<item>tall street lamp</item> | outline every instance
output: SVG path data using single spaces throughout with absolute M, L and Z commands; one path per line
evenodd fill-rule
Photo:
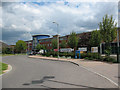
M 59 58 L 59 35 L 58 28 L 59 24 L 56 22 L 52 22 L 55 23 L 57 26 L 57 44 L 58 56 L 58 60 Z
M 118 49 L 117 54 L 117 62 L 120 63 L 119 56 L 119 27 L 117 30 L 117 51 Z
M 28 41 L 27 45 L 28 43 L 27 48 L 28 46 L 27 52 L 29 55 L 30 51 L 30 45 L 31 41 Z M 26 32 L 31 35 L 32 38 L 32 36 L 30 32 Z

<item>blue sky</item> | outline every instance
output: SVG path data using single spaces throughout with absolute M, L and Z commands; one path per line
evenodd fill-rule
M 103 16 L 105 16 L 105 14 L 112 15 L 116 22 L 117 22 L 118 18 L 118 3 L 116 2 L 108 2 L 108 0 L 104 0 L 107 2 L 83 2 L 79 1 L 75 2 L 69 2 L 68 0 L 60 1 L 61 0 L 55 2 L 51 1 L 45 2 L 41 1 L 43 2 L 31 2 L 26 0 L 26 2 L 21 2 L 23 1 L 19 0 L 19 2 L 13 1 L 15 2 L 8 2 L 7 0 L 3 2 L 2 3 L 2 8 L 0 8 L 2 11 L 2 15 L 0 19 L 0 28 L 2 28 L 2 40 L 8 44 L 16 44 L 14 43 L 18 41 L 16 40 L 28 40 L 32 39 L 31 36 L 35 34 L 46 34 L 53 35 L 57 33 L 57 29 L 55 24 L 51 23 L 54 21 L 55 21 L 59 24 L 59 28 L 58 28 L 60 36 L 61 35 L 66 35 L 70 33 L 72 31 L 74 31 L 78 33 L 91 31 L 99 28 L 98 24 L 102 21 Z M 35 0 L 31 0 L 33 1 Z

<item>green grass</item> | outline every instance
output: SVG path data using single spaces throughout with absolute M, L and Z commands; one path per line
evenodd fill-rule
M 8 66 L 8 64 L 2 63 L 0 61 L 0 74 L 2 74 L 4 70 L 7 70 Z
M 26 55 L 26 53 L 22 53 L 24 54 L 0 54 L 0 56 L 6 56 L 17 55 Z
M 15 54 L 0 54 L 0 56 L 10 56 Z

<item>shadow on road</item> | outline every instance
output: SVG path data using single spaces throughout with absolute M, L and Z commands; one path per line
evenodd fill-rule
M 56 77 L 52 76 L 45 76 L 40 80 L 34 80 L 30 83 L 25 83 L 22 85 L 26 85 L 35 84 L 40 84 L 44 82 L 48 79 L 52 79 Z
M 97 90 L 95 89 L 100 90 L 105 90 L 107 89 L 99 88 L 91 87 L 83 85 L 79 85 L 66 82 L 63 82 L 54 80 L 50 80 L 50 79 L 54 79 L 56 77 L 52 76 L 45 76 L 40 80 L 34 80 L 30 82 L 32 83 L 25 83 L 22 85 L 29 85 L 38 84 L 41 86 L 48 88 L 51 88 L 43 85 L 40 85 L 41 84 L 45 82 L 46 81 L 58 83 L 63 84 L 74 86 L 77 86 L 79 89 L 79 87 L 82 88 L 80 87 L 87 88 L 93 90 Z M 54 89 L 55 89 L 55 88 L 54 87 Z

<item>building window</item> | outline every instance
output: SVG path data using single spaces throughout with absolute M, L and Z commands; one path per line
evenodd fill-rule
M 60 38 L 60 40 L 63 40 L 63 38 Z

